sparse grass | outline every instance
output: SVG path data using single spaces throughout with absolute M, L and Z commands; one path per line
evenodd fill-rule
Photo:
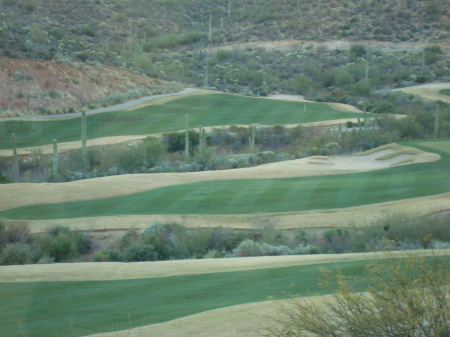
M 450 192 L 450 181 L 448 177 L 449 154 L 439 151 L 443 159 L 436 162 L 394 167 L 395 168 L 360 173 L 302 178 L 246 180 L 220 180 L 166 187 L 146 192 L 125 196 L 89 201 L 60 204 L 37 205 L 12 209 L 1 212 L 0 217 L 16 219 L 58 219 L 84 217 L 156 214 L 251 214 L 257 212 L 290 212 L 323 209 L 331 209 L 364 205 Z M 417 146 L 416 142 L 410 142 L 408 146 Z
M 184 129 L 185 114 L 189 114 L 189 122 L 192 127 L 203 126 L 240 125 L 248 125 L 254 123 L 259 123 L 263 125 L 306 123 L 337 119 L 362 117 L 363 114 L 336 111 L 326 104 L 279 101 L 252 98 L 221 94 L 214 95 L 195 95 L 172 101 L 162 105 L 152 105 L 136 110 L 127 112 L 118 111 L 95 114 L 87 117 L 87 140 L 101 137 L 131 135 L 142 135 L 175 131 Z M 12 133 L 16 134 L 18 147 L 24 147 L 51 144 L 53 139 L 57 139 L 59 143 L 73 141 L 80 139 L 80 118 L 39 121 L 8 121 L 0 122 L 0 149 L 11 149 L 9 138 Z M 302 109 L 306 103 L 306 112 Z

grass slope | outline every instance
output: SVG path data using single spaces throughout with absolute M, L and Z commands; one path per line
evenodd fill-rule
M 266 300 L 271 296 L 277 299 L 289 297 L 289 293 L 300 293 L 312 295 L 323 294 L 323 290 L 318 288 L 316 275 L 320 267 L 337 268 L 333 263 L 320 265 L 264 269 L 249 271 L 182 276 L 162 278 L 119 281 L 85 282 L 12 283 L 0 284 L 0 295 L 3 302 L 9 305 L 0 307 L 0 335 L 5 337 L 22 335 L 51 337 L 56 336 L 76 336 L 124 329 L 163 322 L 205 311 L 228 306 Z M 365 261 L 339 263 L 339 267 L 347 274 L 357 276 L 362 275 Z
M 267 213 L 278 212 L 289 212 L 350 207 L 445 193 L 450 191 L 449 169 L 450 165 L 450 155 L 435 148 L 431 150 L 440 154 L 442 159 L 436 162 L 402 166 L 381 170 L 335 176 L 336 175 L 300 178 L 244 180 L 222 180 L 165 187 L 150 191 L 125 196 L 81 202 L 37 205 L 6 210 L 0 213 L 0 217 L 14 219 L 60 219 L 84 217 L 156 214 L 251 214 L 257 212 Z M 408 146 L 424 147 L 428 142 L 412 143 Z M 430 145 L 436 147 L 434 140 Z M 443 144 L 449 144 L 448 140 Z
M 205 126 L 238 125 L 248 125 L 256 122 L 264 125 L 305 123 L 347 118 L 352 119 L 363 116 L 363 114 L 336 111 L 326 104 L 267 100 L 223 94 L 208 95 L 193 95 L 175 100 L 159 105 L 151 105 L 132 111 L 116 111 L 94 114 L 87 117 L 87 135 L 88 139 L 103 137 L 129 135 L 142 135 L 160 133 L 182 130 L 185 126 L 185 114 L 189 114 L 190 127 Z M 57 139 L 59 143 L 80 140 L 80 118 L 64 119 L 55 120 L 35 121 L 29 120 L 13 120 L 0 122 L 0 149 L 11 149 L 11 134 L 15 132 L 17 140 L 17 147 L 24 147 L 51 144 L 53 139 Z M 305 104 L 307 110 L 303 110 Z
M 440 94 L 450 96 L 450 89 L 442 89 L 444 90 L 440 90 L 439 93 Z

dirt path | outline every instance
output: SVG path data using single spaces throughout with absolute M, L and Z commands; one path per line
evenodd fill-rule
M 352 45 L 359 44 L 363 45 L 369 48 L 380 50 L 389 51 L 405 50 L 412 51 L 421 51 L 426 47 L 434 45 L 438 45 L 443 49 L 450 49 L 450 43 L 413 42 L 387 42 L 370 40 L 372 41 L 363 40 L 355 41 L 344 40 L 322 41 L 306 40 L 286 39 L 288 40 L 255 42 L 239 43 L 212 49 L 210 50 L 219 49 L 224 49 L 229 50 L 251 48 L 260 48 L 285 50 L 314 47 L 314 48 L 339 49 L 349 50 Z

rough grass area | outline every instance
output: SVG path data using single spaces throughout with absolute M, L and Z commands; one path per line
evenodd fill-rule
M 442 159 L 432 163 L 398 166 L 388 169 L 349 174 L 277 179 L 260 179 L 218 180 L 171 186 L 125 196 L 78 202 L 36 205 L 7 210 L 0 212 L 0 217 L 12 219 L 32 219 L 36 220 L 107 216 L 168 214 L 243 214 L 289 212 L 332 209 L 358 206 L 433 195 L 450 192 L 450 182 L 448 178 L 449 154 L 440 151 Z
M 262 269 L 247 271 L 180 276 L 163 278 L 116 281 L 60 282 L 30 283 L 0 283 L 0 295 L 3 301 L 10 305 L 0 307 L 0 335 L 7 337 L 23 334 L 34 336 L 42 335 L 47 337 L 69 335 L 80 336 L 102 332 L 114 331 L 163 322 L 206 311 L 236 305 L 267 300 L 269 296 L 279 299 L 290 297 L 285 291 L 306 293 L 310 291 L 311 295 L 324 294 L 323 290 L 317 288 L 317 279 L 315 274 L 319 272 L 319 268 L 324 266 L 335 270 L 336 264 Z M 366 261 L 339 263 L 342 270 L 350 275 L 358 276 L 362 274 Z
M 429 84 L 412 87 L 405 88 L 401 89 L 396 89 L 404 92 L 408 94 L 418 95 L 426 99 L 437 101 L 437 100 L 441 100 L 450 103 L 450 95 L 446 94 L 446 92 L 450 91 L 450 83 L 438 83 L 436 84 Z M 441 92 L 444 91 L 444 93 Z
M 57 225 L 67 226 L 74 230 L 122 230 L 131 228 L 144 229 L 150 224 L 155 222 L 164 223 L 180 223 L 190 228 L 223 227 L 228 227 L 236 229 L 253 229 L 256 219 L 263 219 L 270 222 L 278 229 L 317 228 L 332 227 L 347 227 L 357 222 L 358 226 L 366 226 L 388 214 L 396 214 L 400 210 L 408 214 L 416 216 L 423 216 L 431 213 L 442 212 L 450 210 L 450 193 L 446 193 L 424 197 L 407 199 L 340 209 L 319 210 L 298 212 L 260 213 L 224 215 L 220 214 L 204 215 L 195 214 L 185 215 L 174 214 L 162 215 L 134 215 L 115 217 L 104 217 L 45 220 L 27 220 L 31 231 L 35 233 L 46 232 L 48 228 Z M 16 220 L 3 221 L 16 223 Z
M 91 115 L 87 117 L 87 138 L 91 139 L 114 136 L 143 135 L 181 130 L 185 128 L 185 114 L 189 114 L 189 122 L 191 127 L 205 126 L 240 125 L 248 125 L 254 123 L 258 123 L 262 125 L 287 124 L 295 124 L 349 118 L 363 117 L 363 114 L 336 111 L 326 104 L 318 103 L 304 103 L 253 98 L 222 94 L 212 95 L 193 95 L 175 100 L 159 105 L 151 105 L 132 111 L 113 111 Z M 0 122 L 0 149 L 12 149 L 10 138 L 12 133 L 16 134 L 18 148 L 25 147 L 50 144 L 53 139 L 57 139 L 59 143 L 80 140 L 80 118 L 66 119 L 59 120 L 32 121 L 16 120 Z M 302 109 L 306 104 L 306 110 Z
M 317 284 L 317 275 L 322 267 L 334 270 L 338 267 L 345 275 L 362 276 L 367 260 L 347 262 L 252 270 L 248 271 L 227 272 L 193 275 L 187 275 L 158 278 L 112 281 L 1 283 L 0 288 L 0 297 L 9 305 L 0 307 L 0 335 L 5 336 L 29 335 L 46 337 L 70 335 L 79 336 L 103 332 L 114 331 L 163 322 L 207 311 L 230 306 L 267 300 L 269 296 L 275 299 L 289 298 L 291 293 L 296 294 L 321 295 L 325 293 Z
M 336 255 L 332 254 L 281 256 L 250 257 L 223 259 L 203 259 L 124 263 L 117 262 L 97 263 L 68 263 L 1 266 L 0 283 L 31 282 L 102 281 L 111 281 L 154 278 L 162 278 L 176 276 L 208 274 L 212 273 L 244 271 L 262 269 L 301 266 L 308 266 L 318 264 L 355 261 L 384 258 L 385 252 L 376 252 L 372 253 L 350 253 Z M 437 250 L 433 252 L 428 250 L 416 250 L 407 253 L 415 256 L 446 255 L 450 253 L 445 250 Z M 405 252 L 390 252 L 392 257 L 403 257 Z
M 415 148 L 402 146 L 397 144 L 390 144 L 379 148 L 380 150 L 372 150 L 358 155 L 321 157 L 317 156 L 295 160 L 272 163 L 250 168 L 227 170 L 222 170 L 187 173 L 141 174 L 113 176 L 96 179 L 82 180 L 68 183 L 48 184 L 12 184 L 0 185 L 0 193 L 11 196 L 0 205 L 0 210 L 29 205 L 45 203 L 55 203 L 90 200 L 130 194 L 152 190 L 163 187 L 207 181 L 239 179 L 264 179 L 287 178 L 341 174 L 352 172 L 367 171 L 389 167 L 399 159 L 395 154 L 408 153 L 407 158 L 416 163 L 440 160 L 439 155 L 433 153 L 425 152 Z M 375 160 L 387 152 L 392 155 L 393 159 Z M 329 164 L 326 166 L 313 164 Z
M 279 304 L 287 302 L 286 300 L 280 300 L 278 301 L 266 301 L 233 306 L 219 309 L 212 310 L 162 323 L 130 329 L 114 332 L 89 335 L 89 337 L 146 337 L 150 336 L 167 337 L 244 337 L 261 336 L 261 331 L 264 331 L 264 327 L 275 324 L 270 318 L 276 317 L 277 313 L 276 308 L 274 303 Z M 316 297 L 309 297 L 308 300 L 318 300 L 322 298 L 320 295 Z

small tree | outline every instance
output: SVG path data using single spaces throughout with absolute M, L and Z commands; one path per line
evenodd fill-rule
M 266 329 L 270 336 L 321 336 L 347 336 L 351 337 L 378 336 L 418 336 L 425 337 L 450 336 L 449 272 L 448 257 L 433 256 L 428 258 L 409 255 L 403 260 L 390 255 L 386 261 L 379 260 L 368 265 L 366 276 L 358 279 L 344 276 L 340 273 L 334 274 L 328 271 L 324 271 L 324 279 L 320 283 L 333 294 L 324 297 L 319 301 L 307 298 L 291 300 L 288 304 L 280 305 L 280 318 L 276 320 L 278 327 Z M 354 289 L 366 290 L 366 292 L 358 292 Z

